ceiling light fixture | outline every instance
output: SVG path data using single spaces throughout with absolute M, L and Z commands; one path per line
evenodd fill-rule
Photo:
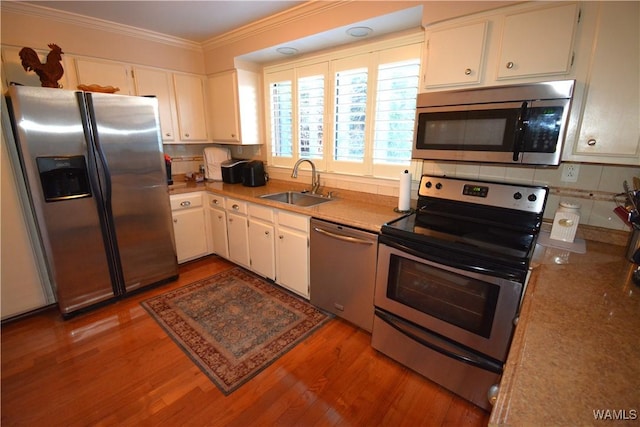
M 353 37 L 360 38 L 365 37 L 369 35 L 373 32 L 373 29 L 363 26 L 360 26 L 356 27 L 347 28 L 346 33 L 349 35 Z
M 278 53 L 289 56 L 298 53 L 298 49 L 291 47 L 278 47 L 276 50 Z

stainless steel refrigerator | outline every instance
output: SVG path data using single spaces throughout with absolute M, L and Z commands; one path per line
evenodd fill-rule
M 177 278 L 178 272 L 165 164 L 159 127 L 157 99 L 153 98 L 82 92 L 38 87 L 12 86 L 9 90 L 9 109 L 22 169 L 60 310 L 64 317 L 138 289 Z

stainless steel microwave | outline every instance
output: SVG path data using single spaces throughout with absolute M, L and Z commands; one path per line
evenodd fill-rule
M 564 80 L 540 83 L 424 93 L 418 95 L 412 158 L 421 159 L 530 165 L 559 165 L 575 80 Z

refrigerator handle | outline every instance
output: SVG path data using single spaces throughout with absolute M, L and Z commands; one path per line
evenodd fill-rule
M 87 141 L 92 141 L 93 149 L 91 152 L 93 152 L 95 156 L 96 167 L 99 163 L 102 169 L 97 171 L 97 175 L 101 177 L 100 182 L 102 188 L 104 192 L 104 197 L 103 202 L 108 213 L 111 213 L 111 208 L 112 188 L 108 163 L 101 146 L 97 124 L 95 116 L 93 114 L 89 114 L 88 111 L 94 111 L 93 100 L 90 93 L 79 93 L 79 96 L 83 96 L 86 100 L 86 104 L 82 103 L 84 107 L 81 112 L 85 123 L 90 123 L 90 129 L 85 131 L 90 133 L 87 137 Z
M 108 166 L 105 156 L 100 146 L 98 135 L 98 129 L 95 117 L 89 112 L 94 110 L 91 94 L 82 92 L 76 92 L 87 145 L 88 162 L 91 173 L 90 178 L 93 188 L 97 190 L 93 193 L 99 196 L 99 206 L 98 213 L 101 219 L 105 247 L 110 261 L 110 274 L 117 290 L 116 295 L 124 292 L 124 281 L 115 231 L 111 204 L 112 188 Z

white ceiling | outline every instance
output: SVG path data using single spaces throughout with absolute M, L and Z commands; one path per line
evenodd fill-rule
M 222 0 L 180 1 L 158 0 L 134 1 L 107 1 L 93 0 L 77 1 L 26 1 L 31 4 L 138 28 L 197 43 L 202 43 L 222 34 L 300 5 L 307 1 L 281 0 Z M 421 26 L 422 6 L 417 6 L 387 15 L 360 22 L 354 22 L 352 26 L 366 26 L 374 29 L 369 38 Z M 292 40 L 282 45 L 295 48 L 302 54 L 362 40 L 348 36 L 346 32 L 347 26 L 297 40 Z M 265 62 L 284 58 L 276 52 L 274 47 L 244 55 L 241 59 L 254 62 Z
M 25 2 L 37 5 L 143 29 L 199 43 L 234 29 L 304 3 L 304 1 L 283 0 L 279 1 L 225 0 L 191 1 L 103 1 L 31 1 Z

